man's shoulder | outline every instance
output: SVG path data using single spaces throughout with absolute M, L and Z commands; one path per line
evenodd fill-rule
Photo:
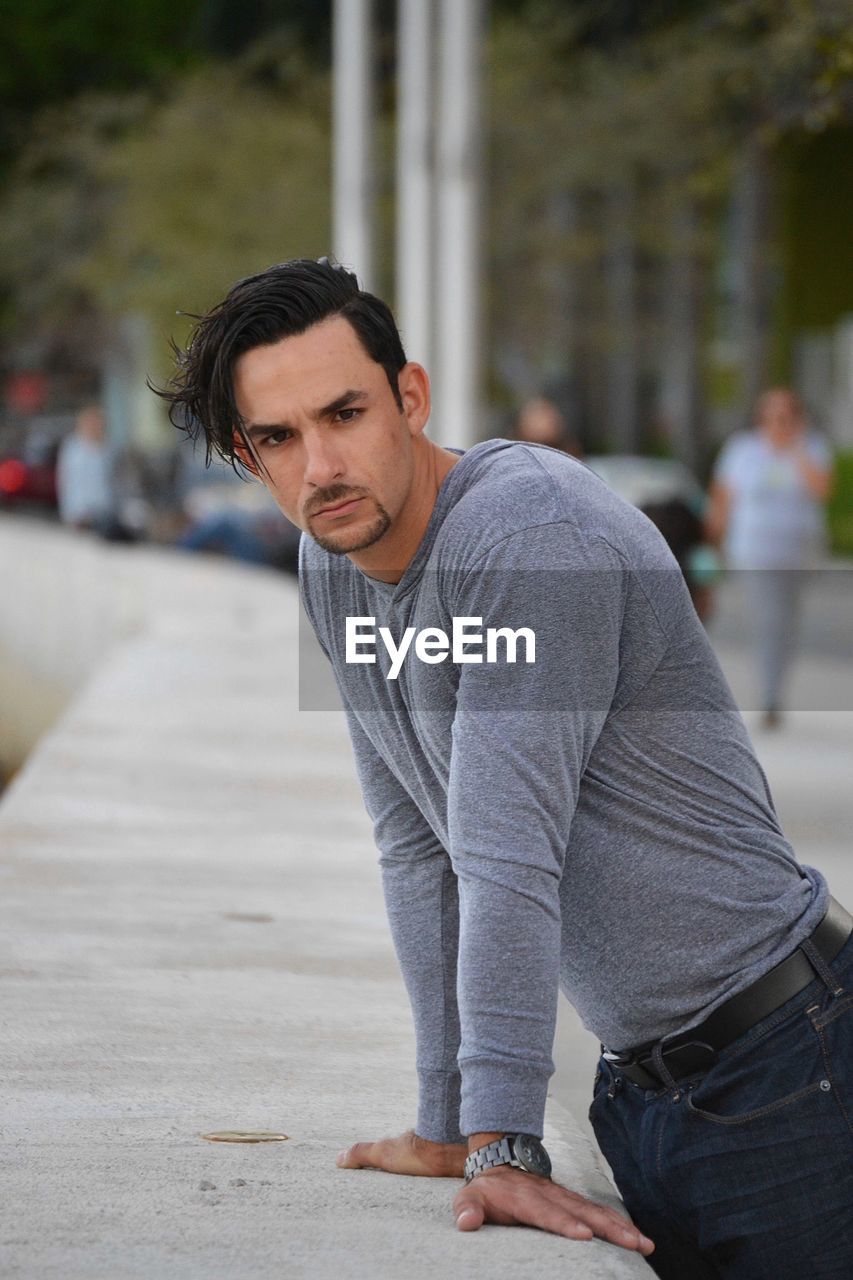
M 525 547 L 531 558 L 552 546 L 556 554 L 587 553 L 592 546 L 606 543 L 629 554 L 649 522 L 637 509 L 616 494 L 585 463 L 556 449 L 524 442 L 503 442 L 510 446 L 484 455 L 471 480 L 444 520 L 434 551 L 441 560 L 452 559 L 457 566 L 471 565 L 501 547 L 509 554 L 524 554 Z

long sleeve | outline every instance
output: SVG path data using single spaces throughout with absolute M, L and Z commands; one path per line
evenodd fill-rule
M 419 1095 L 416 1134 L 435 1142 L 464 1141 L 459 1128 L 460 1074 L 457 1059 L 460 1032 L 456 993 L 456 960 L 458 941 L 458 903 L 456 877 L 445 848 L 407 791 L 379 754 L 353 709 L 337 672 L 335 674 L 346 716 L 365 807 L 373 823 L 375 842 L 378 848 L 384 898 L 393 942 L 413 1013 Z M 306 576 L 301 574 L 301 596 L 305 611 L 325 655 L 331 657 L 314 618 L 308 593 Z
M 525 646 L 520 640 L 516 662 L 462 664 L 454 723 L 448 803 L 449 851 L 458 879 L 460 922 L 457 989 L 461 1023 L 461 1131 L 522 1131 L 542 1137 L 547 1083 L 555 1068 L 552 1058 L 560 970 L 561 922 L 559 886 L 582 774 L 609 710 L 617 681 L 624 582 L 618 558 L 607 545 L 584 541 L 570 525 L 556 524 L 515 534 L 496 546 L 469 572 L 454 601 L 454 615 L 481 618 L 483 634 L 488 627 L 529 628 L 535 635 L 535 663 L 524 662 Z M 564 566 L 531 570 L 531 564 Z
M 347 718 L 365 805 L 374 825 L 385 903 L 394 944 L 412 1009 L 415 1029 L 419 1100 L 416 1133 L 435 1142 L 463 1142 L 459 1127 L 460 1075 L 457 1059 L 460 1032 L 456 995 L 456 961 L 458 942 L 458 903 L 456 877 L 447 853 L 414 802 L 374 748 L 352 709 L 347 706 Z

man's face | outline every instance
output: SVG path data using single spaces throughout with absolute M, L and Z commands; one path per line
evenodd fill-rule
M 269 475 L 260 474 L 284 514 L 329 552 L 344 554 L 372 546 L 389 530 L 407 500 L 413 477 L 412 438 L 423 425 L 409 414 L 398 406 L 383 368 L 369 357 L 348 320 L 335 316 L 297 335 L 245 352 L 234 364 L 234 387 L 237 406 L 257 454 Z

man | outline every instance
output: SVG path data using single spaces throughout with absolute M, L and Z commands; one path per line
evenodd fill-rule
M 176 426 L 203 429 L 208 447 L 260 474 L 287 516 L 302 529 L 300 574 L 303 602 L 340 687 L 367 809 L 374 822 L 390 925 L 414 1012 L 420 1094 L 416 1125 L 399 1137 L 353 1145 L 337 1163 L 407 1174 L 467 1177 L 452 1203 L 462 1231 L 488 1223 L 532 1225 L 576 1239 L 600 1238 L 645 1255 L 660 1277 L 848 1275 L 853 1259 L 850 1113 L 853 923 L 816 870 L 799 865 L 779 826 L 766 781 L 676 563 L 656 529 L 576 460 L 546 447 L 491 439 L 464 452 L 439 448 L 424 436 L 430 405 L 427 373 L 406 358 L 388 308 L 325 260 L 284 263 L 238 284 L 197 326 L 167 395 Z M 554 1182 L 541 1140 L 559 987 L 603 1043 L 590 1119 L 634 1223 Z

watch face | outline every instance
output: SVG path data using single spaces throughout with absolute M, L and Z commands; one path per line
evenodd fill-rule
M 536 1136 L 522 1134 L 517 1136 L 514 1146 L 514 1154 L 524 1168 L 529 1172 L 545 1177 L 550 1177 L 552 1168 L 550 1159 L 541 1142 Z

